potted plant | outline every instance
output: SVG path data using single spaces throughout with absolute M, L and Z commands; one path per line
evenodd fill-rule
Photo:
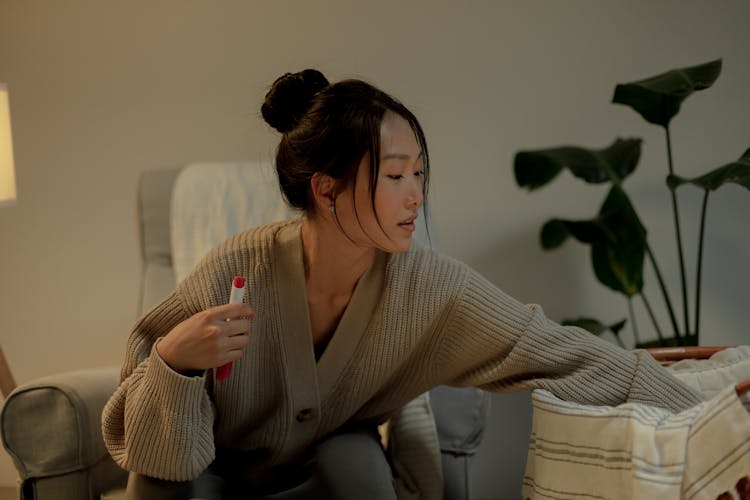
M 667 158 L 666 194 L 671 198 L 677 259 L 681 281 L 682 308 L 680 321 L 663 278 L 660 266 L 649 242 L 648 234 L 624 186 L 624 181 L 635 172 L 641 153 L 641 138 L 618 139 L 604 149 L 592 149 L 576 146 L 566 146 L 517 152 L 514 158 L 514 172 L 517 185 L 531 191 L 541 188 L 566 169 L 577 178 L 592 184 L 609 184 L 610 188 L 597 214 L 589 220 L 550 219 L 541 228 L 541 246 L 548 250 L 558 248 L 570 237 L 590 246 L 592 267 L 598 282 L 626 296 L 636 347 L 647 347 L 677 345 L 699 345 L 700 321 L 701 273 L 707 202 L 710 193 L 727 183 L 735 183 L 750 190 L 750 148 L 740 158 L 696 178 L 686 179 L 677 175 L 674 170 L 669 124 L 678 112 L 683 101 L 694 92 L 710 88 L 721 72 L 721 59 L 703 64 L 671 70 L 656 76 L 616 86 L 612 101 L 632 108 L 648 122 L 663 127 L 665 131 Z M 704 191 L 699 227 L 694 318 L 690 315 L 677 190 L 688 183 Z M 646 259 L 651 263 L 672 328 L 666 332 L 658 322 L 653 307 L 643 293 L 644 284 L 643 271 Z M 596 334 L 609 330 L 624 348 L 619 334 L 627 320 L 607 324 L 591 316 L 562 321 L 580 326 Z M 634 320 L 633 300 L 640 296 L 657 337 L 656 341 L 642 342 Z

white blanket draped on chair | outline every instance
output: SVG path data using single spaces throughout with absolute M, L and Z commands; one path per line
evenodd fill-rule
M 171 236 L 173 267 L 178 283 L 186 276 L 204 254 L 224 240 L 247 229 L 291 218 L 294 214 L 284 201 L 280 193 L 277 179 L 270 163 L 250 162 L 230 162 L 226 163 L 196 163 L 188 165 L 180 171 L 173 187 L 171 203 Z

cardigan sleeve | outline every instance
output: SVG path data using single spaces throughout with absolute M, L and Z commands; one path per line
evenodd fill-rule
M 616 405 L 630 400 L 679 412 L 702 401 L 699 394 L 676 379 L 645 351 L 626 351 L 579 328 L 562 326 L 547 318 L 539 305 L 523 305 L 503 292 L 473 270 L 469 270 L 436 347 L 435 366 L 447 377 L 447 384 L 463 386 L 473 385 L 495 392 L 544 388 L 560 398 L 584 404 Z
M 214 410 L 206 389 L 204 376 L 188 377 L 175 372 L 161 358 L 154 348 L 160 338 L 188 316 L 177 294 L 173 293 L 138 322 L 129 338 L 119 386 L 105 406 L 102 418 L 102 429 L 105 445 L 116 462 L 124 469 L 160 479 L 180 481 L 194 479 L 213 461 L 215 454 L 213 435 Z

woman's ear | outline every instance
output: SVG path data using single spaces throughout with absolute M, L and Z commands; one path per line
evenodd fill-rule
M 337 183 L 335 179 L 325 174 L 317 172 L 311 177 L 311 189 L 316 210 L 320 213 L 324 213 L 330 210 L 330 207 L 334 205 L 337 194 Z

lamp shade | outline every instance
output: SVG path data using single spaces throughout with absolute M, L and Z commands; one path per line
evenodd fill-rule
M 8 90 L 6 84 L 0 83 L 0 206 L 4 206 L 14 204 L 16 199 L 16 189 L 12 142 L 10 114 Z

